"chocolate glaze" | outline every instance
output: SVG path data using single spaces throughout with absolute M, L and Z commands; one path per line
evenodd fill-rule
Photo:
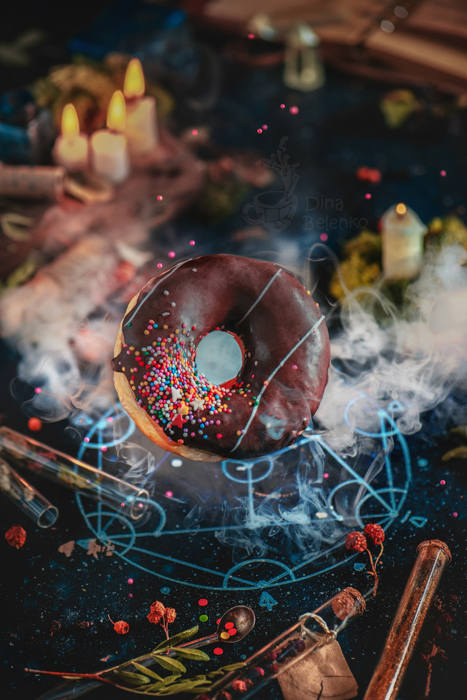
M 189 260 L 154 278 L 141 290 L 135 308 L 126 315 L 123 324 L 125 346 L 112 363 L 113 371 L 122 371 L 122 366 L 134 364 L 133 354 L 159 339 L 168 341 L 165 347 L 182 338 L 190 361 L 201 338 L 215 329 L 225 330 L 239 337 L 244 347 L 243 365 L 236 382 L 223 402 L 230 412 L 210 414 L 206 408 L 190 409 L 193 422 L 161 425 L 167 436 L 175 442 L 183 440 L 183 444 L 227 458 L 238 459 L 254 458 L 283 448 L 291 444 L 308 425 L 319 404 L 327 382 L 330 352 L 327 328 L 318 306 L 295 277 L 272 263 L 228 255 L 212 255 Z M 137 371 L 131 372 L 136 387 L 143 382 L 147 367 L 138 365 Z M 201 418 L 216 420 L 198 432 Z M 142 398 L 141 405 L 148 410 L 147 398 L 135 392 L 135 399 Z M 159 326 L 146 333 L 150 318 Z M 186 398 L 182 388 L 180 402 Z

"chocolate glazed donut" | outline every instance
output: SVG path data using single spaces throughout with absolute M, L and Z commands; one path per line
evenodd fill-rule
M 117 390 L 123 405 L 144 432 L 163 448 L 193 459 L 214 461 L 222 458 L 241 459 L 255 458 L 278 450 L 291 444 L 309 424 L 318 407 L 327 382 L 330 353 L 327 327 L 318 306 L 294 276 L 272 263 L 227 255 L 213 255 L 185 261 L 150 281 L 130 303 L 116 343 L 116 356 L 112 361 Z M 225 331 L 235 336 L 243 352 L 243 365 L 237 377 L 219 387 L 212 384 L 196 370 L 196 349 L 201 338 L 215 330 Z

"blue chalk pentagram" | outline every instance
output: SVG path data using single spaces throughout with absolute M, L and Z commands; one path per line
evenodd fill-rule
M 223 532 L 243 533 L 245 537 L 251 532 L 266 541 L 271 531 L 288 533 L 302 527 L 311 527 L 313 532 L 326 533 L 332 524 L 333 536 L 324 548 L 314 551 L 312 541 L 308 553 L 298 561 L 290 561 L 285 554 L 275 552 L 273 556 L 247 556 L 239 563 L 223 569 L 219 543 L 215 536 L 221 525 L 183 527 L 177 522 L 174 528 L 166 527 L 172 509 L 152 498 L 148 503 L 150 514 L 142 526 L 100 504 L 93 504 L 81 495 L 77 496 L 78 505 L 87 525 L 97 539 L 103 542 L 111 541 L 115 548 L 114 553 L 132 566 L 165 580 L 200 588 L 198 577 L 202 576 L 202 588 L 208 590 L 258 590 L 262 592 L 260 604 L 270 609 L 276 602 L 266 589 L 299 583 L 342 565 L 342 558 L 329 556 L 340 551 L 350 526 L 364 528 L 365 522 L 375 522 L 386 528 L 403 515 L 403 508 L 411 482 L 411 462 L 406 440 L 399 430 L 394 414 L 403 414 L 404 406 L 395 400 L 384 410 L 363 394 L 349 403 L 345 412 L 345 420 L 356 434 L 374 441 L 378 446 L 371 465 L 357 465 L 339 455 L 326 441 L 323 434 L 304 433 L 298 443 L 267 457 L 248 462 L 225 460 L 216 475 L 222 493 L 228 492 L 242 503 L 242 521 L 222 525 Z M 281 497 L 279 491 L 268 488 L 268 481 L 281 473 L 284 462 L 293 459 L 302 464 L 315 464 L 312 478 L 308 481 L 314 500 L 308 511 L 293 504 L 273 509 Z M 127 439 L 136 427 L 118 404 L 91 423 L 78 455 L 81 459 L 87 449 L 97 450 L 99 467 L 102 468 L 102 447 L 110 448 Z M 108 425 L 115 420 L 122 421 L 121 440 L 108 433 Z M 356 407 L 364 418 L 365 426 L 354 424 L 353 415 Z M 199 556 L 203 549 L 214 554 L 204 562 Z M 301 487 L 297 467 L 295 490 L 297 494 Z M 197 552 L 197 561 L 189 559 L 190 552 Z M 257 490 L 263 482 L 262 493 Z

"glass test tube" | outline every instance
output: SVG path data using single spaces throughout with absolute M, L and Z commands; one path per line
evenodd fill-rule
M 119 512 L 130 517 L 134 520 L 141 518 L 147 508 L 149 497 L 147 490 L 136 487 L 89 465 L 8 428 L 2 427 L 0 431 L 0 448 L 9 461 L 19 467 L 23 467 L 35 472 L 48 479 L 93 499 L 107 504 Z
M 245 661 L 245 666 L 227 674 L 201 695 L 202 699 L 217 700 L 241 700 L 246 700 L 252 697 L 268 683 L 281 673 L 289 669 L 296 663 L 328 642 L 328 636 L 312 617 L 305 621 L 299 620 L 277 637 Z M 358 590 L 350 587 L 344 589 L 311 613 L 320 616 L 326 623 L 329 629 L 337 633 L 345 626 L 347 620 L 364 612 L 366 606 L 364 598 Z M 311 639 L 303 628 L 304 626 L 315 634 Z
M 24 513 L 40 527 L 45 529 L 52 526 L 57 520 L 59 513 L 58 509 L 53 505 L 22 477 L 8 464 L 4 460 L 0 458 L 0 492 L 6 496 Z
M 398 697 L 398 692 L 426 615 L 435 596 L 436 590 L 445 567 L 451 560 L 451 554 L 447 545 L 439 540 L 429 540 L 421 543 L 417 549 L 417 558 L 406 585 L 390 629 L 382 654 L 363 700 L 392 700 Z

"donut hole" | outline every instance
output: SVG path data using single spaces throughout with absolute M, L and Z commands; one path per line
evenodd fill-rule
M 221 331 L 213 331 L 203 337 L 197 346 L 196 365 L 198 372 L 204 375 L 209 382 L 217 386 L 224 385 L 236 379 L 243 365 L 243 345 L 240 339 L 232 333 Z

